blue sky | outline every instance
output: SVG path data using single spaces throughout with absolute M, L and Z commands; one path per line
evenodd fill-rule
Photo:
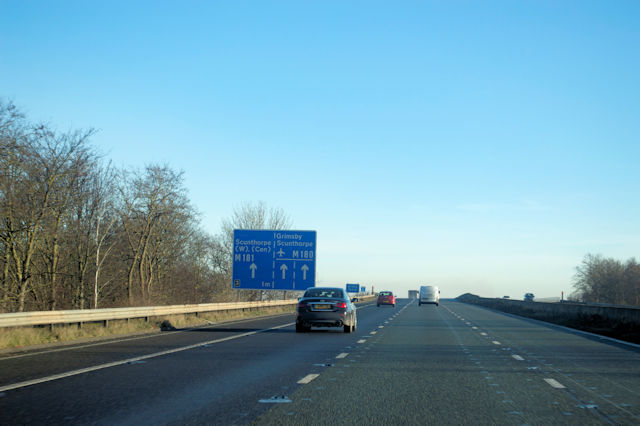
M 45 120 L 61 129 L 93 127 L 100 130 L 93 140 L 117 166 L 141 167 L 150 163 L 165 163 L 185 173 L 185 182 L 194 205 L 202 212 L 202 226 L 213 235 L 238 204 L 261 200 L 290 214 L 295 228 L 318 231 L 317 280 L 324 285 L 352 282 L 403 293 L 422 284 L 440 285 L 443 298 L 470 292 L 481 295 L 521 297 L 527 291 L 542 297 L 570 293 L 573 272 L 587 252 L 625 260 L 640 255 L 640 166 L 640 3 L 635 1 L 430 1 L 412 2 L 338 1 L 202 1 L 166 2 L 0 1 L 0 96 L 11 99 L 35 120 Z

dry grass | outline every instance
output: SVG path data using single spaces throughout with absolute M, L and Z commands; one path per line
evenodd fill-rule
M 255 309 L 243 311 L 237 310 L 202 313 L 196 316 L 191 314 L 160 317 L 151 317 L 147 323 L 144 319 L 118 320 L 109 321 L 108 327 L 104 327 L 102 323 L 84 323 L 80 329 L 77 324 L 34 327 L 0 328 L 0 349 L 15 349 L 44 344 L 90 340 L 130 334 L 151 333 L 165 329 L 177 329 L 214 324 L 232 320 L 289 313 L 294 313 L 295 306 L 278 307 Z

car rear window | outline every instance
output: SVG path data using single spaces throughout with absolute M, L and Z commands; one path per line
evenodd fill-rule
M 391 296 L 392 294 L 392 292 L 384 291 L 379 293 L 380 296 Z
M 304 295 L 304 297 L 321 297 L 340 298 L 344 298 L 344 294 L 342 290 L 336 289 L 315 289 L 311 290 L 307 290 Z

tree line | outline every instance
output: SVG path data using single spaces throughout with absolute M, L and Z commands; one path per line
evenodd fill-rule
M 291 219 L 280 209 L 269 208 L 262 202 L 245 204 L 235 209 L 232 217 L 224 221 L 219 235 L 210 235 L 201 228 L 198 212 L 188 199 L 182 172 L 176 172 L 166 165 L 151 164 L 140 170 L 115 168 L 90 142 L 95 130 L 57 131 L 47 124 L 33 123 L 11 102 L 0 100 L 0 303 L 0 312 L 94 308 L 248 300 L 266 297 L 262 292 L 231 290 L 231 255 L 233 247 L 233 228 L 286 229 L 291 227 Z
M 575 291 L 571 298 L 578 301 L 640 306 L 640 264 L 633 257 L 624 262 L 611 258 L 606 258 L 600 255 L 587 254 L 584 258 L 582 264 L 577 267 L 573 282 Z

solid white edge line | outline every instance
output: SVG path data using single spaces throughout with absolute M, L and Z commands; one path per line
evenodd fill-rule
M 301 384 L 307 384 L 309 383 L 316 378 L 319 377 L 320 374 L 308 374 L 308 375 L 301 379 L 296 383 Z
M 2 386 L 0 386 L 0 392 L 6 391 L 43 383 L 90 372 L 131 363 L 136 361 L 140 361 L 197 348 L 203 346 L 227 341 L 256 334 L 267 331 L 287 327 L 295 324 L 294 322 L 265 329 L 249 332 L 214 340 L 195 344 L 163 351 L 141 356 L 85 368 L 31 380 Z
M 640 349 L 640 344 L 633 343 L 624 341 L 610 337 L 589 332 L 564 326 L 539 320 L 533 318 L 525 317 L 505 312 L 499 311 L 493 311 L 504 315 L 510 317 L 535 323 L 551 328 L 555 328 L 562 329 L 570 333 L 575 334 L 579 334 L 596 338 L 627 346 L 636 348 Z M 483 308 L 491 311 L 492 311 L 490 308 Z
M 150 338 L 167 336 L 178 333 L 183 333 L 201 329 L 214 329 L 218 327 L 227 326 L 233 324 L 238 324 L 255 320 L 256 318 L 244 318 L 242 319 L 226 321 L 217 323 L 193 327 L 179 330 L 147 333 L 139 335 L 117 338 L 117 335 L 112 335 L 113 339 L 109 338 L 102 341 L 84 344 L 80 343 L 76 345 L 73 341 L 60 343 L 66 346 L 53 349 L 45 349 L 40 351 L 36 349 L 32 352 L 15 355 L 0 356 L 0 362 L 7 360 L 32 356 L 43 355 L 51 353 L 66 351 L 123 342 Z M 290 315 L 288 314 L 275 314 L 267 316 L 260 317 L 260 319 L 274 318 L 280 316 Z M 27 346 L 26 350 L 30 350 Z
M 554 388 L 557 389 L 565 389 L 566 387 L 554 379 L 550 378 L 545 378 L 544 381 Z

